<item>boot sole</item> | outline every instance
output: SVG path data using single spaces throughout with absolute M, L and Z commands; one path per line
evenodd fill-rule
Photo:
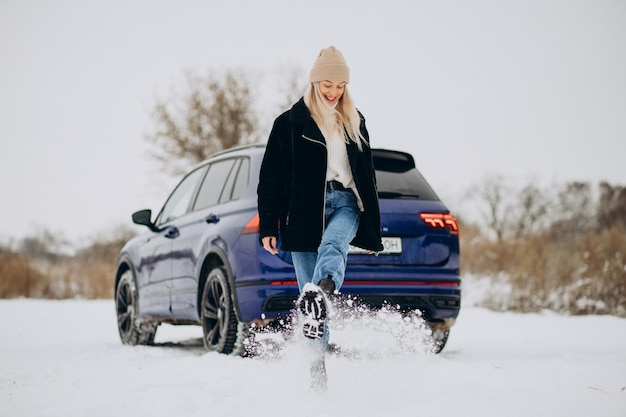
M 322 293 L 318 291 L 307 291 L 302 296 L 299 302 L 299 308 L 304 316 L 303 331 L 304 336 L 311 339 L 318 339 L 322 337 L 324 332 L 324 323 L 327 313 L 326 302 Z

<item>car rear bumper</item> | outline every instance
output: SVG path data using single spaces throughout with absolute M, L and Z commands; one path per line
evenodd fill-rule
M 414 275 L 408 277 L 395 274 L 384 279 L 352 275 L 345 280 L 341 290 L 342 296 L 351 298 L 359 304 L 364 304 L 374 309 L 386 306 L 405 312 L 413 310 L 421 311 L 425 319 L 432 322 L 450 321 L 458 316 L 461 303 L 461 290 L 459 276 L 424 276 L 418 277 Z M 297 284 L 292 276 L 270 281 L 251 281 L 235 286 L 239 308 L 240 320 L 247 322 L 264 321 L 288 317 L 293 309 L 299 293 Z

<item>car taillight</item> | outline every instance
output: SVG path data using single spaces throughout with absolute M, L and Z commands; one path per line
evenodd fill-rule
M 242 234 L 249 234 L 258 233 L 260 230 L 259 220 L 259 216 L 258 213 L 253 216 L 245 226 L 242 231 Z
M 429 213 L 420 213 L 419 217 L 429 226 L 436 229 L 446 229 L 452 234 L 458 235 L 459 231 L 458 226 L 456 219 L 453 215 L 449 214 Z

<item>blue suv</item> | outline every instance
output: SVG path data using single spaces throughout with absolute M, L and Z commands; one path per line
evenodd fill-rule
M 260 167 L 265 149 L 265 145 L 252 145 L 224 151 L 214 155 L 191 170 L 175 188 L 154 220 L 150 209 L 133 213 L 133 222 L 147 227 L 149 231 L 130 240 L 122 249 L 117 264 L 115 282 L 115 300 L 120 338 L 123 343 L 132 345 L 153 343 L 159 323 L 202 325 L 205 348 L 212 351 L 241 354 L 242 337 L 250 337 L 250 328 L 268 328 L 290 317 L 299 292 L 289 252 L 274 256 L 265 251 L 258 243 L 257 185 Z M 349 256 L 342 294 L 375 309 L 389 304 L 405 312 L 419 310 L 432 329 L 437 353 L 443 349 L 460 308 L 459 245 L 457 222 L 416 168 L 413 157 L 409 153 L 373 148 L 372 155 L 377 178 L 384 249 L 378 256 L 368 255 L 353 247 Z

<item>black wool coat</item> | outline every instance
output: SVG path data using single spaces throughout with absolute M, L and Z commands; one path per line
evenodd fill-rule
M 258 189 L 258 207 L 260 219 L 260 239 L 266 236 L 277 236 L 280 229 L 281 250 L 315 252 L 321 242 L 325 222 L 324 218 L 327 162 L 327 150 L 326 141 L 301 98 L 294 106 L 276 119 L 269 137 L 261 168 Z M 369 138 L 364 119 L 361 114 L 361 132 L 365 138 L 361 152 L 353 141 L 346 144 L 348 157 L 353 177 L 364 207 L 356 235 L 351 244 L 360 248 L 378 251 L 383 250 L 380 228 L 380 216 L 375 177 L 369 143 Z

